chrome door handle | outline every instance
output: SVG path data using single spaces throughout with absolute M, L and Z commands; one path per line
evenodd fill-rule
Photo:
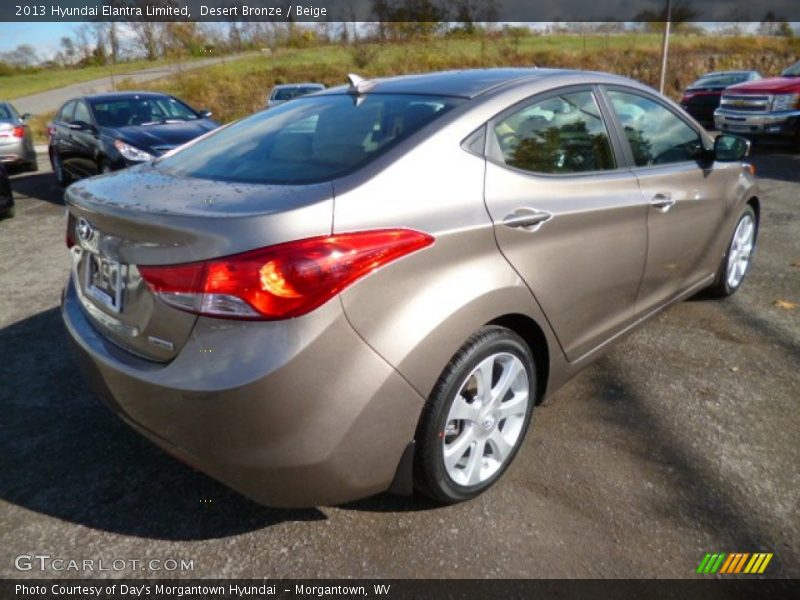
M 520 208 L 505 217 L 502 222 L 505 226 L 513 228 L 520 228 L 529 231 L 537 231 L 543 224 L 551 219 L 553 215 L 545 211 L 540 211 L 527 208 Z
M 671 194 L 657 193 L 652 199 L 650 203 L 653 207 L 664 213 L 668 212 L 675 204 L 677 202 L 672 198 Z

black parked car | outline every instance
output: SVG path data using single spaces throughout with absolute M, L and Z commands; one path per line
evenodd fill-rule
M 0 219 L 14 216 L 14 200 L 7 171 L 0 162 Z
M 714 122 L 714 112 L 719 106 L 722 93 L 727 87 L 737 84 L 761 79 L 761 75 L 756 71 L 726 71 L 708 73 L 702 76 L 685 90 L 680 103 L 682 107 L 700 123 L 713 126 Z
M 165 94 L 137 92 L 119 92 L 87 96 L 70 100 L 61 107 L 49 127 L 49 155 L 53 170 L 60 184 L 65 186 L 76 179 L 125 168 L 151 160 L 218 127 L 218 123 L 210 119 L 210 111 L 197 111 L 176 98 Z

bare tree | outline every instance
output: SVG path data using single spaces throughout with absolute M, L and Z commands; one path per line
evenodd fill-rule
M 89 61 L 92 55 L 93 49 L 92 39 L 94 36 L 92 31 L 92 27 L 89 23 L 85 23 L 77 27 L 74 31 L 75 46 L 79 62 L 85 63 Z
M 154 61 L 158 59 L 160 54 L 160 47 L 165 24 L 158 22 L 146 21 L 130 22 L 130 27 L 136 40 L 145 52 L 146 59 L 150 61 Z

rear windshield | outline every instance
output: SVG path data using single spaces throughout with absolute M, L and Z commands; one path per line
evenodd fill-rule
M 721 86 L 729 86 L 747 81 L 750 75 L 746 73 L 725 73 L 721 74 L 710 75 L 702 77 L 693 83 L 690 87 L 697 87 L 712 86 L 716 87 Z
M 285 101 L 314 92 L 319 91 L 324 88 L 317 86 L 297 86 L 299 87 L 283 88 L 276 89 L 273 93 L 272 98 L 274 100 Z
M 99 125 L 109 127 L 139 126 L 196 120 L 200 117 L 189 107 L 172 97 L 138 97 L 90 101 L 96 119 Z
M 0 119 L 11 119 L 15 117 L 11 114 L 11 113 L 10 109 L 5 104 L 1 103 L 0 104 Z
M 384 153 L 394 145 L 464 101 L 459 98 L 423 95 L 373 94 L 359 98 L 346 94 L 302 98 L 256 114 L 222 129 L 157 162 L 158 168 L 174 174 L 207 179 L 248 183 L 283 184 L 303 184 L 330 180 L 355 170 Z

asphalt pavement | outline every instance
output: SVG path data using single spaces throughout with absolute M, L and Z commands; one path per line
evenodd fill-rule
M 800 155 L 765 148 L 753 157 L 761 179 L 763 203 L 761 233 L 753 270 L 739 293 L 725 301 L 694 299 L 675 306 L 626 339 L 535 411 L 533 425 L 514 464 L 496 487 L 472 502 L 440 508 L 423 498 L 383 495 L 344 506 L 284 511 L 261 507 L 162 453 L 119 421 L 86 388 L 69 357 L 57 305 L 68 272 L 62 193 L 49 172 L 14 176 L 18 215 L 0 225 L 0 577 L 160 576 L 183 577 L 691 577 L 706 552 L 774 552 L 766 575 L 800 577 L 800 306 L 800 260 Z M 124 569 L 89 572 L 16 569 L 17 557 L 37 554 L 69 560 L 124 561 Z M 190 568 L 171 570 L 142 561 L 193 561 Z

